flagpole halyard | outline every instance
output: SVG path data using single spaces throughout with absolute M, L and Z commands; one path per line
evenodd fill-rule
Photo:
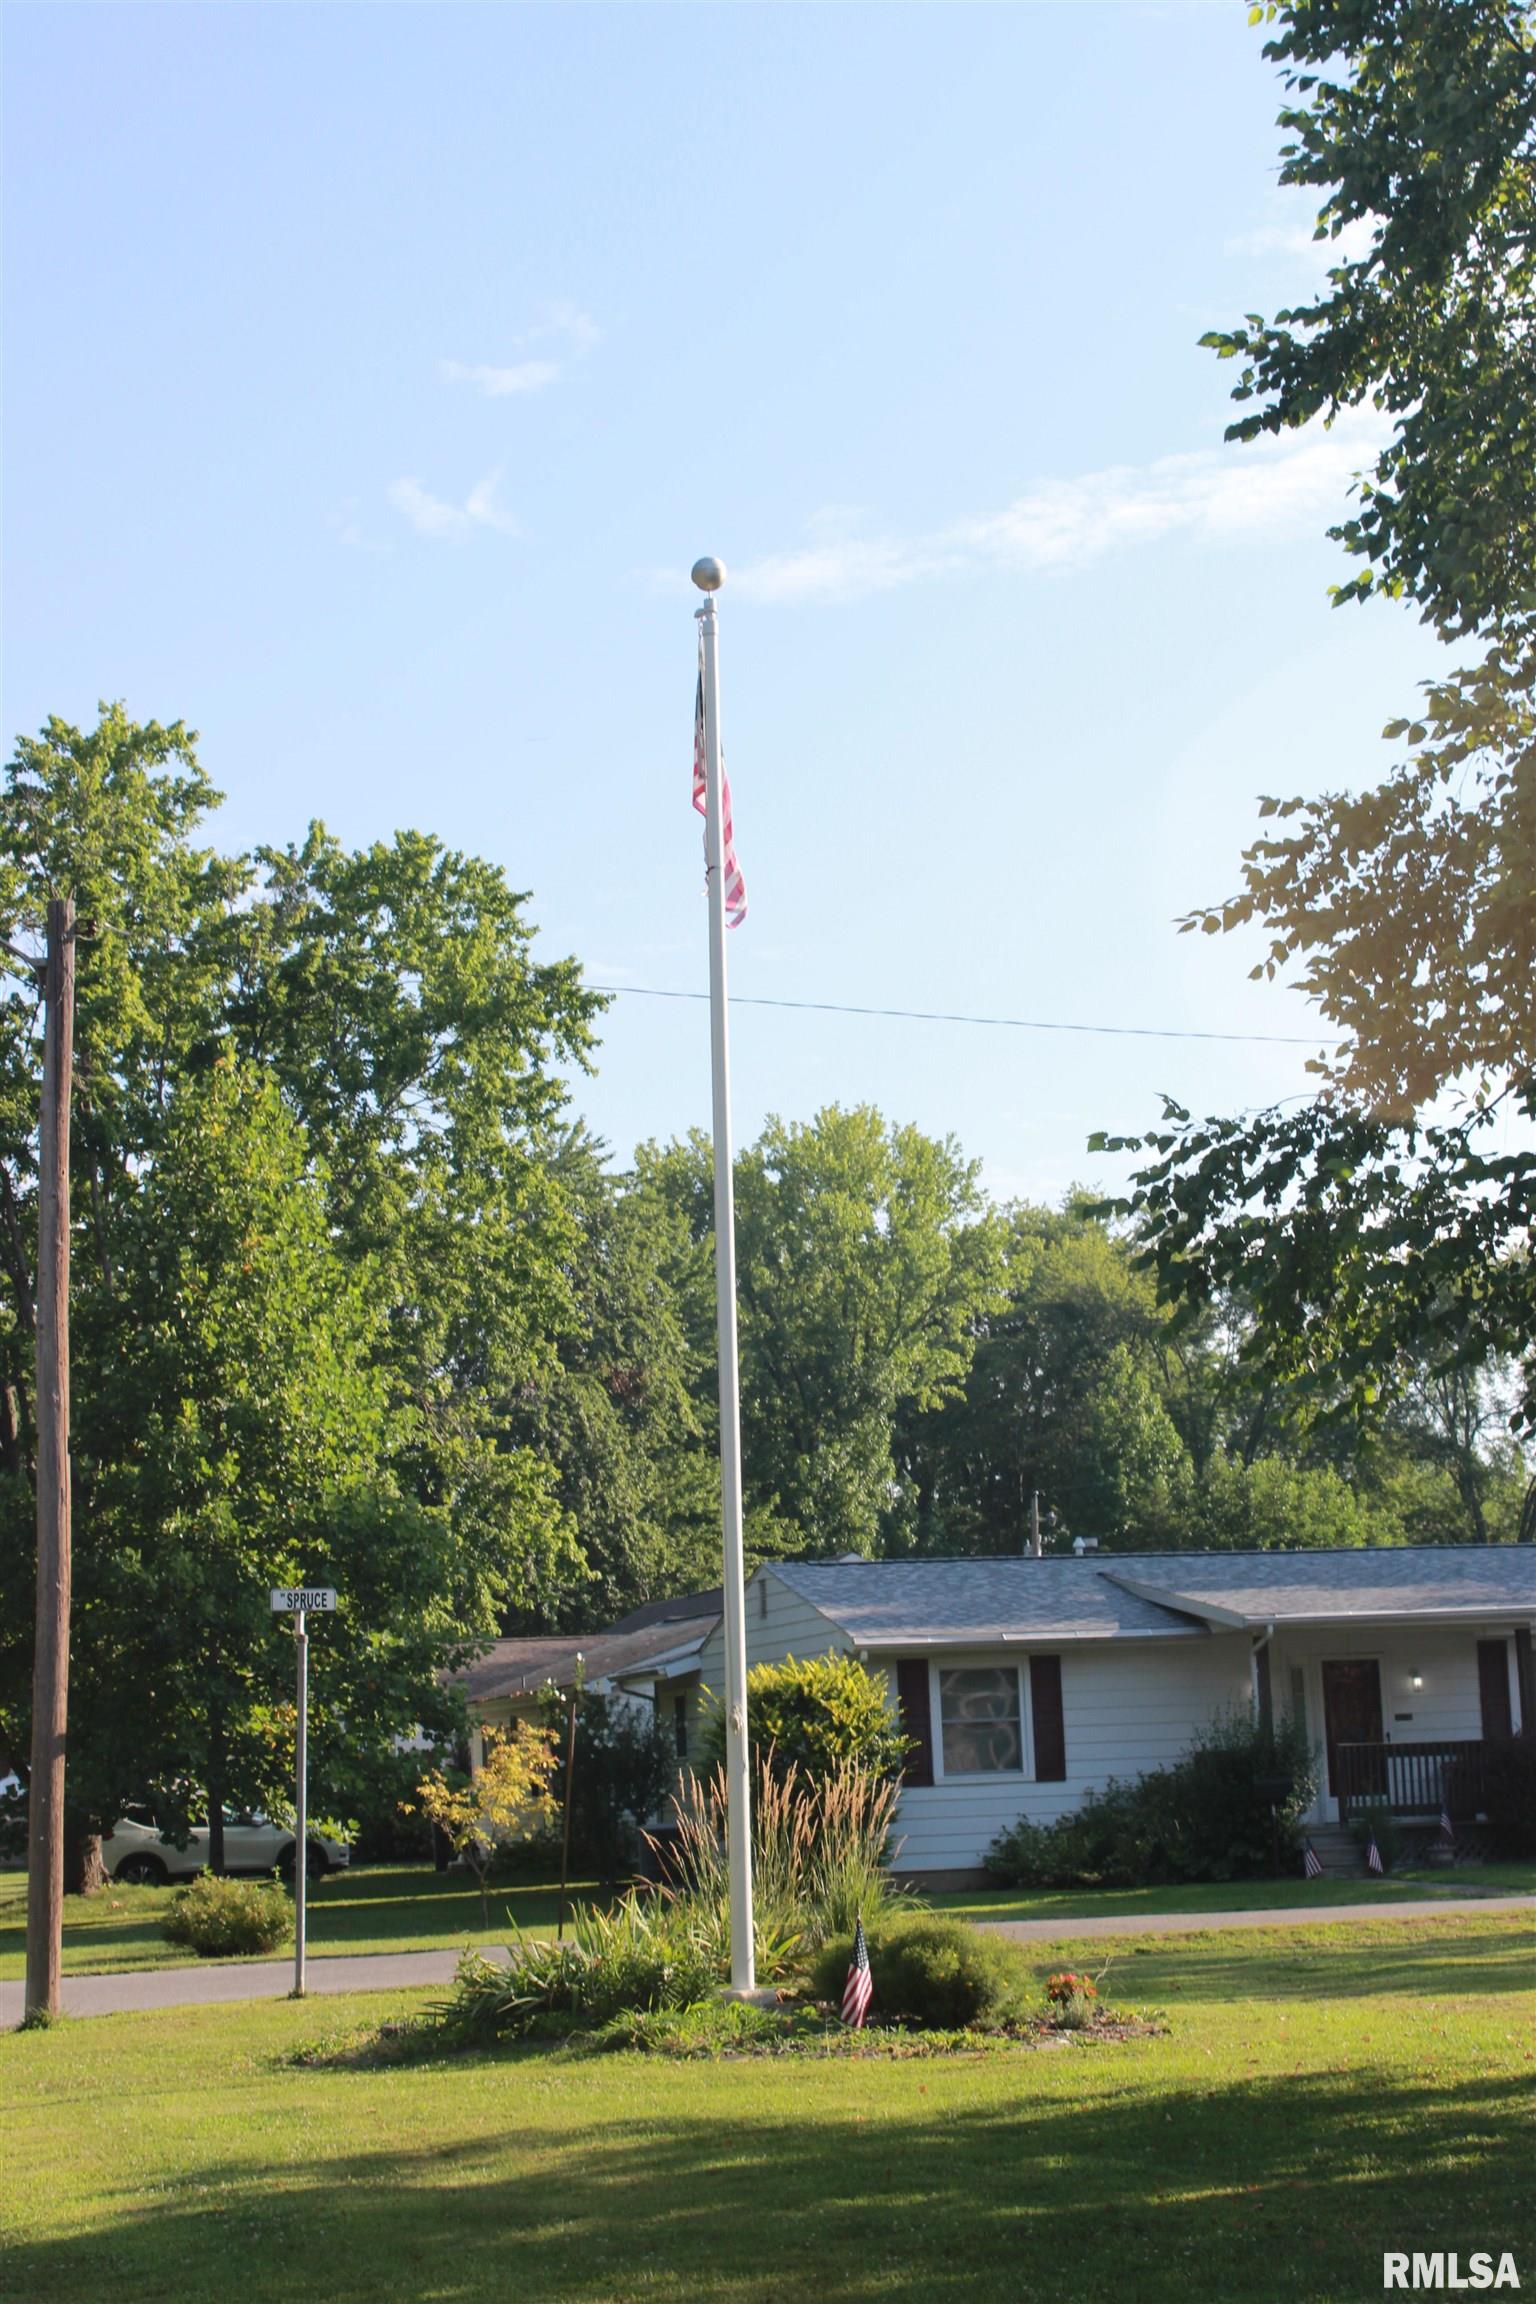
M 691 574 L 705 598 L 696 613 L 700 634 L 700 677 L 709 925 L 715 1239 L 723 1553 L 723 1609 L 725 1646 L 727 1842 L 732 1990 L 744 1994 L 755 1990 L 746 1686 L 743 1524 L 732 1143 L 731 1131 L 726 943 L 728 895 L 745 910 L 727 818 L 720 735 L 717 628 L 714 597 L 726 574 L 718 560 L 700 559 Z

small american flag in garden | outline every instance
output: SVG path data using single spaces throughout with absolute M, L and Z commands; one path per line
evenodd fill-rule
M 722 756 L 721 767 L 721 796 L 724 910 L 728 926 L 740 925 L 747 913 L 747 898 L 744 880 L 735 851 L 731 794 Z M 703 677 L 701 668 L 696 693 L 696 706 L 692 796 L 694 809 L 707 819 L 706 752 Z
M 1309 1837 L 1304 1844 L 1304 1872 L 1306 1878 L 1311 1879 L 1322 1876 L 1324 1869 L 1322 1862 Z
M 1367 1869 L 1374 1874 L 1381 1875 L 1385 1872 L 1381 1853 L 1373 1831 L 1368 1844 L 1366 1859 Z
M 1442 1837 L 1449 1842 L 1454 1842 L 1455 1834 L 1446 1794 L 1442 1788 L 1442 1801 L 1439 1822 L 1439 1830 Z
M 841 2020 L 852 2028 L 863 2028 L 872 1999 L 872 1972 L 861 1915 L 857 1920 L 850 1964 L 841 2007 Z

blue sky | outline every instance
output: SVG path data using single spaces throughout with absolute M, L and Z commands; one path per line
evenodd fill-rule
M 1221 445 L 1231 371 L 1196 347 L 1201 330 L 1296 298 L 1318 275 L 1306 207 L 1276 190 L 1278 86 L 1239 0 L 1202 6 L 9 7 L 6 68 L 6 736 L 93 714 L 98 696 L 198 727 L 229 846 L 298 838 L 313 815 L 354 843 L 415 823 L 503 863 L 552 951 L 575 953 L 598 983 L 701 989 L 706 962 L 698 825 L 688 806 L 694 642 L 690 561 L 720 553 L 723 719 L 752 914 L 730 945 L 738 994 L 1218 1033 L 1306 1035 L 1316 1027 L 1294 994 L 1246 981 L 1255 952 L 1231 939 L 1178 938 L 1174 916 L 1233 887 L 1259 795 L 1366 782 L 1387 763 L 1378 731 L 1436 665 L 1431 643 L 1403 611 L 1328 608 L 1341 560 L 1323 536 L 1370 444 L 1360 423 L 1254 451 Z M 1151 1124 L 1164 1089 L 1201 1110 L 1235 1111 L 1302 1091 L 1305 1047 L 990 1030 L 740 1008 L 733 1028 L 738 1135 L 841 1099 L 959 1137 L 998 1193 L 1046 1197 L 1117 1172 L 1084 1150 L 1091 1129 Z M 707 1011 L 630 995 L 616 1000 L 578 1106 L 616 1151 L 708 1121 Z

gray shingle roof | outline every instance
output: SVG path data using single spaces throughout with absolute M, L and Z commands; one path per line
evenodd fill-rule
M 657 1659 L 699 1647 L 719 1620 L 714 1615 L 666 1622 L 622 1633 L 606 1632 L 573 1636 L 516 1638 L 492 1642 L 462 1673 L 454 1676 L 472 1704 L 536 1691 L 549 1681 L 564 1689 L 574 1683 L 579 1653 L 585 1682 L 637 1671 Z
M 773 1563 L 771 1572 L 861 1646 L 891 1648 L 993 1643 L 1003 1639 L 1089 1640 L 1181 1635 L 1198 1637 L 1211 1627 L 1290 1621 L 1446 1616 L 1536 1618 L 1536 1547 L 1466 1547 L 1213 1554 L 1133 1554 L 1077 1560 L 1029 1557 Z
M 1536 1615 L 1536 1546 L 1460 1546 L 1202 1555 L 1123 1556 L 1098 1565 L 1124 1589 L 1184 1610 L 1254 1626 L 1274 1621 Z
M 1203 1629 L 1107 1580 L 1090 1561 L 1013 1556 L 1001 1558 L 772 1563 L 772 1572 L 861 1645 L 884 1647 L 996 1642 L 1000 1638 L 1038 1636 L 1067 1640 L 1183 1634 L 1198 1637 Z

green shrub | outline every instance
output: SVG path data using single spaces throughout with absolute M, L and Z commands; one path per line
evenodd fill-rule
M 866 1927 L 872 1982 L 872 2014 L 875 2021 L 924 2029 L 994 2029 L 1026 2018 L 1039 1993 L 1024 1948 L 1002 1936 L 981 1932 L 957 1920 L 927 1914 L 900 1914 Z M 810 1980 L 819 1999 L 840 2003 L 852 1955 L 852 1936 L 829 1939 L 814 1963 Z
M 713 2058 L 773 2047 L 791 2035 L 793 2020 L 781 2009 L 715 1999 L 683 2007 L 620 2012 L 599 2029 L 597 2044 L 604 2050 L 634 2050 L 677 2058 Z
M 1300 1848 L 1300 1818 L 1316 1792 L 1315 1758 L 1300 1726 L 1285 1721 L 1268 1728 L 1240 1713 L 1213 1720 L 1176 1764 L 1130 1781 L 1112 1780 L 1071 1814 L 1045 1826 L 1022 1818 L 996 1836 L 984 1859 L 990 1875 L 1004 1886 L 1125 1886 L 1265 1877 L 1274 1871 L 1277 1839 L 1281 1866 L 1294 1862 Z M 1287 1786 L 1273 1819 L 1266 1784 L 1272 1780 Z
M 294 1933 L 293 1905 L 287 1890 L 276 1882 L 232 1879 L 204 1872 L 173 1896 L 162 1929 L 170 1943 L 186 1946 L 204 1956 L 216 1958 L 275 1951 L 291 1940 Z
M 1536 1734 L 1528 1733 L 1489 1743 L 1484 1754 L 1484 1803 L 1499 1855 L 1508 1858 L 1536 1857 Z
M 498 2039 L 599 2028 L 620 2013 L 683 2008 L 710 1996 L 720 1978 L 720 1958 L 711 1927 L 680 1900 L 658 1900 L 647 1905 L 631 1894 L 612 1913 L 588 1912 L 579 1918 L 574 1942 L 519 1939 L 505 1966 L 473 1951 L 461 1956 L 450 1997 L 428 2008 L 429 2026 L 452 2044 L 482 2043 Z
M 748 1730 L 753 1753 L 781 1776 L 796 1768 L 807 1787 L 832 1770 L 852 1768 L 886 1780 L 898 1777 L 911 1743 L 891 1709 L 886 1678 L 845 1654 L 830 1654 L 757 1666 L 748 1673 Z M 703 1747 L 705 1762 L 713 1767 L 724 1761 L 724 1720 L 716 1707 L 705 1721 Z

